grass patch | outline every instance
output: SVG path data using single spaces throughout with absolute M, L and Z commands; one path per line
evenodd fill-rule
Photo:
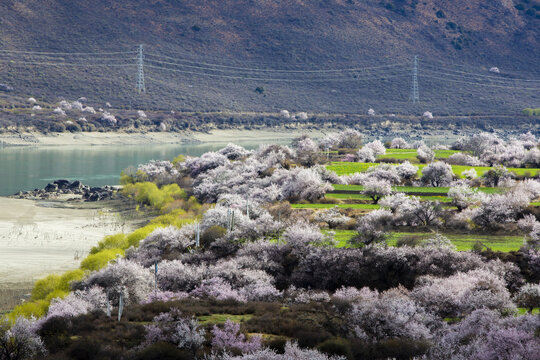
M 390 158 L 404 160 L 409 160 L 410 162 L 414 162 L 418 163 L 417 154 L 417 149 L 387 149 L 386 154 L 377 156 L 378 159 L 385 159 Z M 456 153 L 460 153 L 462 151 L 454 150 L 434 150 L 435 158 L 440 159 L 446 159 L 452 155 Z
M 526 315 L 528 313 L 526 308 L 518 308 L 518 314 L 521 315 Z M 540 314 L 540 308 L 536 307 L 538 308 L 533 308 L 531 314 L 536 315 Z
M 396 192 L 413 193 L 424 193 L 428 194 L 433 193 L 447 193 L 450 187 L 425 187 L 403 186 L 395 186 L 391 188 Z M 333 186 L 334 190 L 339 191 L 363 191 L 364 186 L 360 185 L 353 185 L 335 184 L 331 186 Z M 490 194 L 495 193 L 499 193 L 504 192 L 504 189 L 491 187 L 478 187 L 477 189 L 482 192 Z
M 365 163 L 343 162 L 332 162 L 331 164 L 326 166 L 327 169 L 333 171 L 338 175 L 349 175 L 360 172 L 365 172 L 371 167 L 380 165 L 377 163 Z M 474 168 L 479 176 L 482 175 L 494 167 L 469 166 L 463 165 L 451 165 L 453 170 L 454 174 L 460 177 L 462 172 L 469 169 Z M 523 176 L 532 177 L 537 175 L 540 173 L 540 169 L 536 168 L 506 168 L 511 172 L 519 176 Z M 419 168 L 418 172 L 418 176 L 421 176 L 421 171 L 427 164 L 416 164 Z
M 350 194 L 332 193 L 327 193 L 324 197 L 331 199 L 345 199 L 364 200 L 368 200 L 372 201 L 370 197 L 362 194 Z
M 392 159 L 409 160 L 410 162 L 417 161 L 417 151 L 413 149 L 387 149 L 386 154 L 377 156 L 377 159 L 386 159 L 390 158 Z M 398 152 L 391 151 L 389 150 L 403 150 Z
M 467 234 L 453 234 L 443 233 L 443 235 L 449 238 L 454 245 L 456 245 L 458 251 L 464 251 L 471 250 L 476 242 L 479 241 L 494 251 L 499 251 L 506 252 L 519 250 L 523 243 L 523 236 L 503 235 L 489 235 Z M 417 237 L 422 239 L 426 239 L 435 235 L 432 233 L 421 233 L 417 232 L 413 233 L 401 232 L 395 232 L 390 235 L 390 237 L 387 244 L 394 247 L 399 239 L 405 237 Z M 347 241 L 355 235 L 357 231 L 351 230 L 334 230 L 336 234 L 335 238 L 338 243 L 337 247 L 348 247 Z
M 370 200 L 371 202 L 371 198 L 367 196 L 360 194 L 346 194 L 334 193 L 330 193 L 325 195 L 325 197 L 330 199 L 351 200 Z M 426 195 L 428 196 L 419 195 L 420 199 L 423 200 L 427 201 L 428 200 L 444 202 L 450 202 L 451 200 L 450 198 L 443 196 Z
M 244 322 L 249 320 L 253 318 L 253 314 L 231 315 L 233 314 L 214 314 L 210 315 L 198 316 L 197 318 L 202 325 L 211 324 L 224 324 L 228 320 L 238 323 Z
M 328 209 L 332 208 L 336 206 L 340 208 L 349 209 L 364 209 L 369 210 L 378 209 L 381 207 L 377 204 L 291 204 L 292 209 Z

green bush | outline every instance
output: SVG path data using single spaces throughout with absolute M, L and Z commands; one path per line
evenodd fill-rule
M 527 116 L 540 116 L 540 108 L 526 108 L 523 110 L 523 114 Z
M 122 190 L 122 193 L 135 199 L 138 203 L 154 207 L 156 209 L 162 211 L 166 208 L 166 206 L 176 200 L 186 199 L 186 193 L 176 184 L 165 185 L 161 188 L 158 188 L 157 185 L 151 182 L 139 182 L 141 183 L 126 184 Z
M 45 300 L 39 300 L 31 302 L 26 302 L 20 305 L 16 306 L 13 310 L 7 317 L 12 321 L 21 316 L 27 318 L 34 317 L 38 318 L 45 315 L 49 306 L 49 302 Z
M 134 231 L 130 234 L 127 236 L 128 246 L 129 247 L 131 246 L 138 247 L 140 241 L 144 239 L 145 238 L 156 229 L 164 226 L 161 224 L 149 224 L 145 226 Z
M 87 270 L 94 271 L 98 270 L 104 267 L 112 260 L 116 259 L 118 255 L 124 255 L 124 249 L 107 249 L 98 253 L 90 255 L 84 259 L 81 263 L 81 269 Z
M 128 239 L 127 235 L 121 233 L 119 234 L 111 235 L 107 236 L 102 240 L 95 246 L 90 250 L 90 254 L 95 254 L 103 250 L 108 249 L 127 249 L 128 245 Z
M 78 123 L 71 123 L 66 125 L 66 130 L 67 130 L 73 133 L 74 132 L 81 132 L 82 129 L 81 128 Z
M 185 161 L 185 156 L 180 154 L 181 155 L 179 155 L 172 160 L 173 165 L 175 165 L 179 163 L 181 163 Z
M 35 283 L 31 293 L 31 300 L 42 300 L 46 298 L 49 294 L 60 287 L 61 281 L 61 275 L 53 274 L 39 280 Z

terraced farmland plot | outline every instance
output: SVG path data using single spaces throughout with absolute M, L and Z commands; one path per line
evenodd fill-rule
M 364 172 L 371 167 L 379 165 L 378 163 L 365 163 L 343 162 L 332 162 L 331 164 L 326 166 L 327 169 L 336 172 L 337 175 L 349 175 L 360 172 Z M 463 179 L 462 172 L 469 169 L 474 168 L 479 176 L 482 175 L 494 167 L 467 166 L 463 165 L 451 165 L 454 173 Z M 508 171 L 520 176 L 534 176 L 540 174 L 540 169 L 536 168 L 508 168 Z M 419 167 L 418 176 L 421 176 L 421 169 L 427 165 L 425 164 L 416 164 Z
M 359 194 L 351 194 L 347 193 L 343 194 L 344 193 L 327 193 L 324 197 L 331 199 L 345 199 L 364 200 L 371 200 L 371 198 L 365 195 Z
M 378 159 L 392 158 L 397 159 L 408 160 L 411 162 L 418 162 L 417 155 L 417 149 L 387 149 L 386 154 L 377 156 Z M 457 150 L 434 150 L 435 158 L 440 159 L 445 159 L 456 153 L 462 152 Z
M 484 245 L 490 248 L 494 251 L 501 251 L 506 252 L 518 250 L 523 244 L 523 236 L 503 235 L 488 235 L 466 234 L 447 234 L 443 233 L 443 235 L 450 239 L 459 251 L 464 251 L 471 250 L 476 242 L 479 241 Z M 398 240 L 405 237 L 417 237 L 422 239 L 426 239 L 435 235 L 432 233 L 412 233 L 396 232 L 391 234 L 388 244 L 391 246 L 395 246 Z M 348 246 L 347 241 L 357 233 L 352 230 L 335 230 L 335 238 L 338 242 L 337 247 L 344 247 Z
M 327 209 L 332 208 L 336 206 L 340 208 L 349 209 L 359 209 L 372 210 L 379 209 L 381 205 L 375 204 L 291 204 L 292 209 Z
M 329 199 L 352 200 L 366 200 L 371 201 L 372 199 L 366 195 L 350 193 L 328 193 L 324 196 Z M 421 200 L 426 200 L 445 202 L 449 202 L 452 200 L 446 196 L 424 195 L 419 195 Z
M 427 194 L 425 195 L 433 194 L 437 194 L 442 193 L 447 194 L 449 187 L 424 187 L 402 186 L 395 186 L 391 188 L 397 192 Z M 363 191 L 364 187 L 361 185 L 355 185 L 333 184 L 332 186 L 336 192 L 343 191 Z M 495 193 L 501 193 L 505 190 L 500 188 L 487 187 L 479 187 L 479 191 L 490 194 Z

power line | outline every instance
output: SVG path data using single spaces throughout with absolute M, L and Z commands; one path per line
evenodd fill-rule
M 474 75 L 468 76 L 458 74 L 454 74 L 441 71 L 436 71 L 428 69 L 424 69 L 423 72 L 437 76 L 444 76 L 450 79 L 456 79 L 471 82 L 504 86 L 517 86 L 521 85 L 526 86 L 535 86 L 540 84 L 532 83 L 507 82 L 494 79 L 475 78 Z
M 216 77 L 245 80 L 268 81 L 295 82 L 308 82 L 313 81 L 317 82 L 322 81 L 362 81 L 379 80 L 383 80 L 391 78 L 397 78 L 407 76 L 406 74 L 395 75 L 382 77 L 370 78 L 357 78 L 353 77 L 347 78 L 332 78 L 310 79 L 295 79 L 273 78 L 257 78 L 253 77 L 231 76 L 227 75 L 217 74 L 202 73 L 184 70 L 166 68 L 150 65 L 146 65 L 147 68 L 158 69 L 158 70 L 169 71 L 188 74 L 204 76 Z
M 418 76 L 422 77 L 440 80 L 467 84 L 479 86 L 490 87 L 504 88 L 509 89 L 525 90 L 530 91 L 540 91 L 540 88 L 528 88 L 512 86 L 507 86 L 494 84 L 476 83 L 468 81 L 457 80 L 448 78 L 443 78 L 435 76 L 421 74 Z
M 37 52 L 29 51 L 7 50 L 0 50 L 0 53 L 5 53 L 24 54 L 47 55 L 72 55 L 76 56 L 83 55 L 104 55 L 127 54 L 136 54 L 137 52 L 136 51 L 114 52 L 103 52 L 99 53 L 93 52 Z
M 9 54 L 0 54 L 0 58 L 6 60 L 16 60 L 39 61 L 57 61 L 61 62 L 66 61 L 89 61 L 87 60 L 96 61 L 117 61 L 136 60 L 136 57 L 88 57 L 83 59 L 81 58 L 70 58 L 66 56 L 57 57 L 45 56 L 25 56 Z
M 154 60 L 148 59 L 145 56 L 145 60 L 146 60 L 152 63 L 157 63 L 165 65 L 170 65 L 183 67 L 202 70 L 205 71 L 224 72 L 237 71 L 241 71 L 239 70 L 219 69 L 215 69 L 207 67 L 198 66 L 190 65 L 177 64 L 173 63 Z M 295 71 L 294 74 L 327 74 L 331 71 L 333 75 L 334 74 L 333 70 L 324 71 L 319 71 L 315 72 L 306 70 L 307 71 Z M 384 75 L 388 73 L 381 71 L 370 72 L 366 72 L 365 76 L 376 75 Z M 400 69 L 388 69 L 391 71 L 402 70 Z M 398 66 L 405 68 L 405 64 L 401 64 Z M 162 68 L 167 69 L 172 69 L 168 67 L 162 66 Z M 251 72 L 249 69 L 243 72 Z M 279 70 L 274 70 L 276 71 L 272 73 L 277 73 Z M 240 75 L 232 73 L 235 75 L 238 76 Z M 347 71 L 352 73 L 354 71 Z M 343 71 L 342 69 L 338 71 Z M 290 73 L 286 71 L 286 73 Z M 281 75 L 287 75 L 283 74 Z
M 219 67 L 231 69 L 252 71 L 255 72 L 271 72 L 294 73 L 310 73 L 333 72 L 347 72 L 371 70 L 390 68 L 395 67 L 406 66 L 406 63 L 402 63 L 385 65 L 369 67 L 355 68 L 333 69 L 307 70 L 269 69 L 242 67 L 230 66 L 212 63 L 199 62 L 165 56 L 161 56 L 148 53 L 147 56 L 170 59 L 185 62 L 189 64 L 198 64 L 196 65 L 186 65 L 177 63 L 165 62 L 146 58 L 149 61 L 163 64 L 174 65 L 189 67 L 194 67 L 204 69 L 212 69 L 210 68 L 201 67 L 200 65 L 205 65 L 211 67 Z M 221 70 L 215 69 L 215 71 L 225 71 Z
M 137 65 L 135 63 L 131 64 L 95 64 L 73 63 L 59 62 L 55 63 L 51 62 L 39 62 L 19 61 L 0 59 L 0 62 L 3 62 L 9 65 L 14 65 L 18 64 L 27 65 L 33 65 L 56 66 L 62 66 L 85 67 L 95 67 L 93 66 L 100 67 L 132 67 Z
M 424 61 L 424 60 L 420 58 L 421 61 L 427 63 L 425 64 L 433 63 L 437 63 L 441 66 L 448 67 L 455 67 L 462 68 L 465 70 L 473 71 L 470 69 L 475 66 L 471 65 L 465 65 L 454 63 L 449 63 L 441 61 L 442 60 L 431 59 Z M 519 72 L 505 71 L 504 74 L 513 75 L 518 75 L 523 76 L 524 72 Z M 526 73 L 528 74 L 540 75 L 540 72 L 530 72 L 530 71 Z M 482 71 L 486 71 L 484 69 L 480 68 Z M 439 66 L 439 65 L 432 65 L 435 66 Z M 490 76 L 488 75 L 483 75 L 486 76 Z
M 496 81 L 500 81 L 529 82 L 540 82 L 540 79 L 526 79 L 508 78 L 481 74 L 449 69 L 444 69 L 438 68 L 433 65 L 428 64 L 430 63 L 425 63 L 428 67 L 432 67 L 436 72 L 449 72 L 449 74 L 447 75 L 461 76 L 465 77 L 467 74 L 467 77 L 471 76 L 478 77 L 495 80 Z M 453 73 L 459 73 L 457 74 L 451 74 Z

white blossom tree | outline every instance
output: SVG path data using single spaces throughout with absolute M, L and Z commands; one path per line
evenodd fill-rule
M 421 145 L 417 150 L 417 157 L 421 163 L 428 163 L 432 162 L 435 158 L 435 153 L 430 148 L 425 145 Z
M 378 203 L 380 199 L 391 194 L 392 190 L 391 184 L 387 181 L 383 180 L 369 180 L 364 183 L 364 189 L 361 193 L 369 197 L 373 200 L 374 204 Z
M 451 182 L 453 178 L 453 174 L 452 167 L 444 162 L 438 161 L 439 162 L 432 163 L 426 166 L 422 169 L 422 177 L 421 179 L 424 183 L 434 187 L 448 186 Z
M 391 140 L 390 148 L 395 149 L 408 149 L 410 148 L 410 144 L 402 138 L 401 137 L 397 137 Z

